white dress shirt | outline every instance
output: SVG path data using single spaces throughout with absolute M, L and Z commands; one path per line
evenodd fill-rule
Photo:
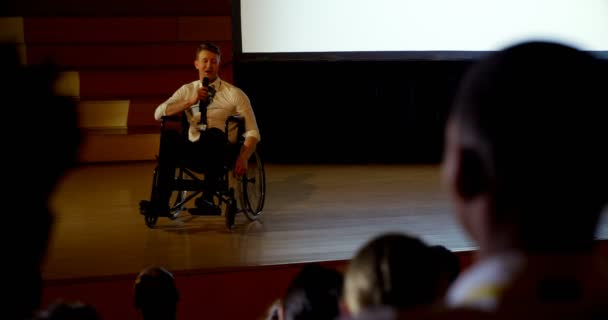
M 523 268 L 524 261 L 523 256 L 516 253 L 505 253 L 490 257 L 476 263 L 460 275 L 449 289 L 446 295 L 446 304 L 450 307 L 466 307 L 484 311 L 494 311 L 500 297 L 517 272 Z
M 245 121 L 245 130 L 244 137 L 254 137 L 260 142 L 260 136 L 255 116 L 248 97 L 242 90 L 231 84 L 222 80 L 218 77 L 215 81 L 210 84 L 216 91 L 211 103 L 207 106 L 207 120 L 208 128 L 217 128 L 225 132 L 225 123 L 229 116 L 234 115 L 242 116 Z M 203 86 L 200 79 L 192 82 L 182 85 L 170 98 L 158 106 L 155 111 L 155 119 L 159 120 L 166 115 L 166 110 L 168 105 L 179 101 L 184 101 L 195 95 L 197 90 Z M 199 107 L 199 102 L 190 107 L 186 113 L 189 119 L 190 124 L 189 133 L 189 140 L 194 142 L 198 140 L 200 136 L 200 132 L 192 119 L 199 119 L 200 114 Z M 229 128 L 229 138 L 231 142 L 236 142 L 236 124 L 232 123 Z

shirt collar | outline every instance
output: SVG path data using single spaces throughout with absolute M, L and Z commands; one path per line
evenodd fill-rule
M 221 85 L 222 81 L 219 76 L 212 82 L 208 85 L 213 87 L 217 90 L 219 90 L 219 88 Z M 202 82 L 201 80 L 197 80 L 196 82 L 198 86 L 198 87 L 202 87 Z
M 213 86 L 216 88 L 217 89 L 218 89 L 221 83 L 221 79 L 220 79 L 219 75 L 214 79 L 216 80 L 209 84 Z

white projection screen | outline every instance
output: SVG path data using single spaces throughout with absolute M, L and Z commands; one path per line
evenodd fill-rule
M 561 42 L 594 53 L 608 59 L 608 0 L 373 0 L 234 0 L 234 51 L 237 58 L 246 59 L 324 59 L 406 59 L 470 59 L 489 51 L 498 50 L 508 45 L 527 40 L 545 40 Z

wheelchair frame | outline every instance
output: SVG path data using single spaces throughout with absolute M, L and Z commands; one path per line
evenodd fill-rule
M 230 158 L 225 164 L 223 177 L 214 195 L 217 200 L 216 206 L 224 209 L 225 222 L 228 229 L 232 230 L 235 225 L 236 214 L 243 213 L 250 221 L 254 221 L 261 215 L 264 205 L 266 190 L 264 164 L 260 156 L 258 147 L 249 160 L 247 172 L 241 177 L 237 177 L 233 173 L 234 159 Z M 200 179 L 200 174 L 183 164 L 179 164 L 176 168 L 176 174 L 171 187 L 171 194 L 169 202 L 169 216 L 164 216 L 173 220 L 177 218 L 182 211 L 189 210 L 186 206 L 189 202 L 202 192 L 204 188 L 204 178 Z M 150 228 L 155 227 L 159 217 L 160 208 L 154 208 L 155 201 L 158 197 L 159 172 L 160 166 L 158 159 L 161 155 L 157 155 L 157 164 L 154 170 L 151 196 L 150 201 L 144 200 L 140 201 L 140 212 L 144 217 L 145 224 Z M 244 130 L 244 118 L 237 116 L 230 116 L 227 120 L 225 126 L 225 132 L 228 141 L 230 124 L 234 122 L 237 126 L 237 142 L 228 145 L 241 147 L 244 140 L 243 136 Z M 179 116 L 163 117 L 161 125 L 161 139 L 167 128 L 167 121 L 181 121 L 182 135 L 187 140 L 187 121 L 185 115 Z M 235 177 L 233 185 L 231 182 L 231 176 Z

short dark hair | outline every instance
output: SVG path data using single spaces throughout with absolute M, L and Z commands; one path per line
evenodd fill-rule
M 198 58 L 200 52 L 204 50 L 207 51 L 213 52 L 214 53 L 219 57 L 221 56 L 221 52 L 220 48 L 216 45 L 212 43 L 208 42 L 204 42 L 197 47 L 196 51 L 195 58 Z
M 341 298 L 343 282 L 343 277 L 341 273 L 334 269 L 323 266 L 318 263 L 311 263 L 304 266 L 291 282 L 283 299 L 282 302 L 286 319 L 311 319 L 328 320 L 337 318 L 339 315 L 339 302 Z
M 176 311 L 178 300 L 179 302 L 179 293 L 172 273 L 164 268 L 157 266 L 150 266 L 141 271 L 136 280 L 134 288 L 134 306 L 141 311 L 145 319 L 151 318 L 150 315 L 159 314 L 164 314 L 168 316 L 174 316 Z

